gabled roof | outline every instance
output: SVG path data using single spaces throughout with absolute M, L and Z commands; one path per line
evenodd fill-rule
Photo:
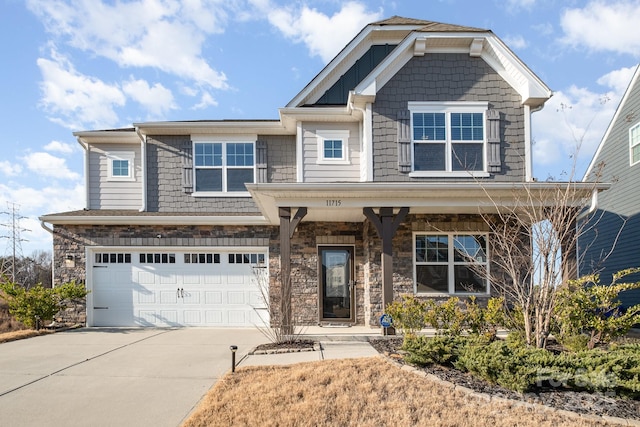
M 363 96 L 374 97 L 379 89 L 414 56 L 419 56 L 434 52 L 468 53 L 472 56 L 480 57 L 507 81 L 522 97 L 522 103 L 534 107 L 540 106 L 552 96 L 552 91 L 490 30 L 394 16 L 394 17 L 367 25 L 312 81 L 287 104 L 286 108 L 296 108 L 315 104 L 329 88 L 337 82 L 346 71 L 374 45 L 391 44 L 398 46 L 365 77 L 359 81 L 353 91 L 354 97 Z
M 421 31 L 444 32 L 450 31 L 455 32 L 488 32 L 489 30 L 471 27 L 443 23 L 432 21 L 401 17 L 396 15 L 390 18 L 372 23 L 371 25 L 377 25 L 381 26 L 390 25 L 405 25 L 420 26 L 422 27 Z
M 612 119 L 607 128 L 603 137 L 600 142 L 596 151 L 583 177 L 582 181 L 588 181 L 589 176 L 592 172 L 594 167 L 599 163 L 598 159 L 605 143 L 609 138 L 609 136 L 618 120 L 627 100 L 633 91 L 634 90 L 640 90 L 640 63 L 636 68 L 636 69 L 628 87 L 627 88 L 624 95 L 621 100 Z

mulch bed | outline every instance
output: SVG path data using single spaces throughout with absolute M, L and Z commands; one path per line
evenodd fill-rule
M 557 389 L 543 389 L 530 393 L 521 394 L 490 383 L 466 373 L 438 365 L 415 368 L 457 385 L 463 386 L 478 392 L 509 399 L 541 404 L 558 409 L 579 413 L 603 416 L 609 416 L 640 420 L 640 401 L 628 399 L 603 393 L 591 393 Z M 370 340 L 371 345 L 380 353 L 384 354 L 400 363 L 405 363 L 401 349 L 403 338 L 393 337 Z
M 258 345 L 252 352 L 252 354 L 279 353 L 297 352 L 306 351 L 313 351 L 317 349 L 317 343 L 312 340 L 299 339 L 297 340 L 288 341 L 277 343 L 269 343 Z

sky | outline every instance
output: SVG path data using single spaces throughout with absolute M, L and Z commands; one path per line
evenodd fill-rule
M 575 1 L 569 0 L 359 0 L 347 1 L 325 0 L 292 1 L 276 0 L 120 0 L 0 0 L 0 52 L 4 65 L 0 69 L 0 122 L 5 134 L 0 148 L 0 229 L 0 255 L 12 253 L 12 211 L 20 230 L 19 248 L 24 256 L 52 248 L 51 235 L 40 226 L 39 215 L 85 208 L 83 152 L 72 131 L 130 127 L 135 122 L 163 120 L 278 119 L 278 108 L 284 107 L 365 25 L 394 15 L 488 29 L 504 41 L 527 66 L 555 92 L 543 110 L 532 115 L 534 176 L 538 179 L 581 179 L 626 89 L 640 58 L 640 39 L 636 34 L 640 16 L 640 0 Z

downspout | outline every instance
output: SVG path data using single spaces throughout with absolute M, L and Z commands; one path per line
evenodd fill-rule
M 145 212 L 147 209 L 147 184 L 146 155 L 146 141 L 147 143 L 146 135 L 142 134 L 139 128 L 136 128 L 136 132 L 141 142 L 141 154 L 142 184 L 142 197 L 141 206 L 138 212 Z
M 51 275 L 51 281 L 52 287 L 55 287 L 55 251 L 52 251 Z M 51 234 L 53 240 L 54 233 L 53 229 L 47 226 L 45 222 L 46 221 L 40 220 L 40 224 L 42 228 Z
M 371 108 L 366 108 L 364 109 L 356 106 L 352 101 L 349 106 L 352 111 L 355 110 L 362 112 L 362 123 L 360 128 L 361 134 L 361 142 L 360 146 L 361 156 L 361 166 L 365 165 L 366 169 L 364 175 L 361 171 L 361 181 L 368 182 L 373 180 L 371 155 L 372 149 L 372 138 L 370 116 Z
M 543 105 L 536 107 L 532 109 L 530 106 L 525 104 L 524 107 L 525 111 L 524 118 L 524 126 L 525 130 L 524 134 L 525 142 L 525 181 L 529 182 L 533 181 L 533 171 L 532 148 L 532 138 L 531 115 L 536 112 L 542 110 Z
M 89 144 L 83 141 L 81 137 L 77 137 L 77 141 L 83 148 L 85 150 L 84 163 L 83 168 L 84 166 L 85 184 L 85 210 L 89 210 L 90 208 L 89 186 L 90 182 L 89 177 L 89 162 L 90 148 Z

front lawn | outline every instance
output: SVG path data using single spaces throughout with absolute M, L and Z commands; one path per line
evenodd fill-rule
M 492 402 L 455 390 L 440 383 L 404 370 L 380 357 L 324 361 L 284 366 L 250 367 L 242 368 L 221 378 L 203 399 L 199 406 L 185 422 L 182 427 L 209 426 L 410 426 L 418 425 L 459 426 L 586 426 L 607 425 L 604 423 L 586 419 L 576 419 L 554 411 L 538 410 L 520 406 L 515 402 Z

